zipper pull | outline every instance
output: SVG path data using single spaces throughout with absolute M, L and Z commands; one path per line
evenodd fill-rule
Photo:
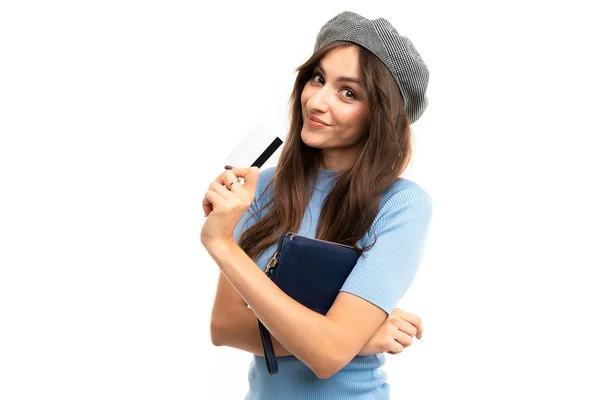
M 277 252 L 275 252 L 275 253 L 270 259 L 267 264 L 265 271 L 266 275 L 270 277 L 272 272 L 272 269 L 276 266 L 278 262 L 277 257 Z

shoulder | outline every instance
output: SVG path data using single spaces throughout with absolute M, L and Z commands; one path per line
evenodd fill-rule
M 431 207 L 432 201 L 431 197 L 425 189 L 413 181 L 402 178 L 401 177 L 385 189 L 381 201 L 381 207 L 393 207 L 400 206 L 404 204 L 422 204 Z
M 378 213 L 373 223 L 373 226 L 389 220 L 400 215 L 407 217 L 413 216 L 419 219 L 428 220 L 432 212 L 432 199 L 428 192 L 415 182 L 401 177 L 385 189 L 382 195 Z

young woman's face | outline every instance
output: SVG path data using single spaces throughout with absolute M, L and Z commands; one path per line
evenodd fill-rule
M 328 157 L 336 162 L 329 162 L 331 169 L 341 169 L 349 167 L 360 150 L 362 137 L 367 133 L 369 124 L 369 109 L 365 91 L 360 80 L 358 57 L 358 48 L 354 45 L 335 48 L 322 58 L 313 72 L 312 77 L 305 85 L 302 91 L 301 98 L 303 122 L 301 137 L 304 143 L 308 146 L 321 149 L 325 160 Z

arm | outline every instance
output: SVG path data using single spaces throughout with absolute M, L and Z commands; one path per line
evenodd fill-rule
M 235 243 L 216 242 L 206 248 L 220 267 L 227 279 L 266 327 L 282 346 L 287 349 L 323 379 L 328 378 L 349 362 L 364 346 L 388 315 L 382 309 L 356 296 L 346 293 L 340 293 L 326 316 L 314 312 L 292 299 L 277 287 Z
M 212 343 L 217 346 L 227 346 L 243 350 L 260 356 L 264 356 L 258 325 L 257 317 L 221 272 L 219 275 L 216 293 L 211 316 L 210 331 Z M 248 228 L 259 220 L 254 213 L 247 210 L 234 228 L 233 239 L 237 244 L 244 230 Z M 274 173 L 274 169 L 270 168 L 260 172 L 254 200 L 251 207 L 255 211 L 259 210 L 262 205 L 258 203 L 261 192 L 271 179 Z M 276 356 L 288 356 L 293 355 L 286 349 L 271 335 L 272 342 Z
M 221 272 L 219 276 L 217 290 L 212 312 L 210 329 L 212 343 L 217 346 L 226 346 L 241 349 L 260 356 L 264 356 L 264 354 L 257 323 L 257 317 L 235 290 Z M 286 349 L 272 336 L 272 341 L 276 356 L 289 356 L 293 354 Z
M 201 241 L 230 283 L 271 333 L 279 342 L 321 378 L 328 378 L 349 362 L 365 345 L 382 323 L 410 284 L 417 268 L 429 214 L 429 198 L 411 190 L 399 194 L 381 214 L 383 216 L 374 222 L 374 230 L 378 235 L 378 245 L 368 252 L 368 256 L 359 260 L 351 275 L 350 283 L 344 286 L 326 316 L 314 312 L 289 297 L 276 286 L 233 240 L 232 231 L 251 201 L 249 194 L 254 190 L 256 170 L 238 170 L 249 184 L 246 188 L 235 185 L 227 189 L 223 186 L 236 177 L 227 171 L 213 183 L 203 202 L 205 212 L 208 216 L 201 233 Z
M 247 305 L 223 275 L 220 272 L 218 282 L 217 291 L 211 317 L 211 339 L 213 344 L 217 346 L 226 346 L 243 350 L 259 356 L 265 356 L 257 326 L 257 317 Z M 378 329 L 358 354 L 363 356 L 380 353 L 398 354 L 411 345 L 415 336 L 420 339 L 423 331 L 421 319 L 417 316 L 396 308 Z M 272 337 L 272 343 L 277 357 L 294 355 L 282 346 L 276 339 Z
M 423 327 L 420 317 L 397 308 L 396 307 L 365 346 L 359 353 L 359 355 L 367 355 L 380 353 L 399 354 L 413 343 L 413 337 L 420 339 L 423 332 Z

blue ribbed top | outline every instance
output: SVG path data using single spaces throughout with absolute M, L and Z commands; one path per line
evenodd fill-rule
M 378 306 L 389 314 L 407 290 L 415 277 L 424 247 L 431 214 L 431 200 L 429 195 L 414 182 L 400 178 L 384 191 L 378 213 L 369 231 L 359 242 L 360 248 L 371 244 L 376 232 L 377 244 L 360 258 L 341 290 L 358 296 Z M 319 400 L 390 399 L 390 390 L 386 374 L 381 367 L 385 362 L 385 353 L 367 356 L 357 356 L 336 374 L 327 379 L 320 379 L 304 364 L 294 356 L 278 357 L 279 373 L 274 375 L 268 375 L 264 358 L 255 355 L 249 367 L 249 390 L 245 400 L 279 400 L 283 399 L 300 400 L 308 399 Z M 319 170 L 315 188 L 298 234 L 314 238 L 320 211 L 324 200 L 335 184 L 338 171 Z M 260 209 L 273 195 L 271 186 L 265 196 L 259 198 L 275 174 L 275 166 L 260 172 L 255 197 L 251 210 Z M 256 222 L 257 218 L 250 218 L 250 209 L 241 219 L 233 234 L 237 242 L 243 231 Z M 258 257 L 257 264 L 263 271 L 269 258 L 275 251 L 277 242 Z

